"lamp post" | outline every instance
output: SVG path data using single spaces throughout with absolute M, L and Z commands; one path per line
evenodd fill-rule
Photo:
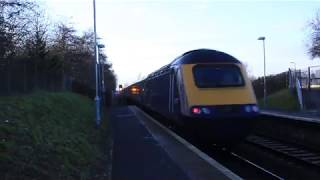
M 261 37 L 259 37 L 258 40 L 262 40 L 263 42 L 263 48 L 264 64 L 264 107 L 266 107 L 266 97 L 267 93 L 266 86 L 266 63 L 265 48 L 265 37 L 263 36 Z
M 105 105 L 105 91 L 106 93 L 105 84 L 105 80 L 104 73 L 105 61 L 100 60 L 102 59 L 107 60 L 103 58 L 101 58 L 99 59 L 100 65 L 100 76 L 101 80 L 100 78 L 101 84 L 100 84 L 101 89 L 100 91 L 101 95 L 100 95 L 102 102 L 101 104 L 103 105 L 101 106 Z M 104 44 L 98 44 L 99 55 L 100 57 L 100 50 L 106 47 L 105 46 Z M 107 58 L 106 56 L 105 58 Z
M 94 30 L 95 48 L 95 70 L 96 88 L 95 104 L 96 116 L 96 127 L 98 127 L 100 126 L 101 118 L 101 108 L 99 92 L 99 61 L 98 46 L 97 39 L 96 22 L 96 4 L 95 0 L 93 0 L 93 6 L 94 24 Z
M 294 62 L 289 62 L 294 65 L 294 69 L 296 73 L 296 63 Z

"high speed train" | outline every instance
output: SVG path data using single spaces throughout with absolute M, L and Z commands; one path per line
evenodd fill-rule
M 223 52 L 209 49 L 199 49 L 184 53 L 169 64 L 152 73 L 143 80 L 125 88 L 123 94 L 128 100 L 132 101 L 141 106 L 168 119 L 178 126 L 186 129 L 205 140 L 220 144 L 233 144 L 238 142 L 244 138 L 249 132 L 253 121 L 259 114 L 259 110 L 253 88 L 242 63 L 234 57 Z

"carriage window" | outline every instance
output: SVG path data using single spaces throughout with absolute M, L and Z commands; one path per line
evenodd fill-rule
M 223 87 L 244 86 L 244 81 L 240 70 L 237 66 L 231 65 L 198 65 L 193 68 L 193 70 L 194 78 L 196 86 L 200 88 L 204 88 Z

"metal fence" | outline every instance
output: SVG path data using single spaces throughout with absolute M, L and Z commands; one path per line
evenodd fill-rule
M 39 67 L 39 64 L 35 64 L 34 62 L 27 59 L 0 59 L 0 95 L 7 95 L 18 94 L 29 93 L 35 90 L 58 91 L 63 90 L 67 90 L 71 88 L 71 79 L 61 70 L 49 70 L 45 68 Z
M 320 66 L 311 66 L 306 69 L 302 69 L 298 70 L 294 69 L 289 69 L 288 74 L 289 87 L 291 88 L 295 88 L 296 84 L 296 80 L 297 78 L 300 82 L 302 88 L 305 89 L 320 89 Z

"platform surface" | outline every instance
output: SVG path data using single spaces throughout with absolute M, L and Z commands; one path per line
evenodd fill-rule
M 111 110 L 111 117 L 113 132 L 113 139 L 114 137 L 113 145 L 112 180 L 150 180 L 163 180 L 168 179 L 185 180 L 189 179 L 184 173 L 167 155 L 143 125 L 139 121 L 132 111 L 127 107 L 119 107 Z
M 113 141 L 112 170 L 112 180 L 136 180 L 169 180 L 214 179 L 240 179 L 240 178 L 224 167 L 208 157 L 200 152 L 194 151 L 192 145 L 187 145 L 178 141 L 169 133 L 151 120 L 142 111 L 135 107 L 129 106 L 125 106 L 112 109 L 110 117 L 112 127 Z
M 261 110 L 261 114 L 266 115 L 272 116 L 279 117 L 296 120 L 304 121 L 309 122 L 320 123 L 320 111 L 299 111 L 295 112 L 285 111 L 275 110 L 271 110 L 267 109 L 269 110 Z

